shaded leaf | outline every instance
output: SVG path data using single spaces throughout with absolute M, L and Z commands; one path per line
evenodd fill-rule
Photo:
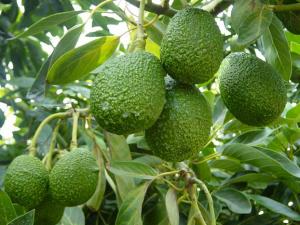
M 275 213 L 283 215 L 288 217 L 295 221 L 300 221 L 300 214 L 294 211 L 285 205 L 272 199 L 263 196 L 257 195 L 247 195 L 258 204 L 266 208 Z
M 170 224 L 173 225 L 179 225 L 179 211 L 177 201 L 176 191 L 172 188 L 169 188 L 169 189 L 166 195 L 165 200 L 166 207 L 167 213 L 169 220 Z
M 34 217 L 35 211 L 34 209 L 16 218 L 7 224 L 8 225 L 33 225 L 34 223 Z
M 141 225 L 143 224 L 141 215 L 142 211 L 142 206 L 145 195 L 150 183 L 146 182 L 141 185 L 137 187 L 129 192 L 121 205 L 116 221 L 115 225 L 126 225 L 130 224 Z
M 59 224 L 57 225 L 85 225 L 85 219 L 84 214 L 81 208 L 79 207 L 69 207 L 65 208 L 64 214 Z
M 213 160 L 209 165 L 211 166 L 209 167 L 216 168 L 231 171 L 235 172 L 244 170 L 243 169 L 243 168 L 238 160 L 228 159 L 215 159 L 217 160 Z
M 20 34 L 19 34 L 13 39 L 18 38 L 22 38 L 28 36 L 33 35 L 38 33 L 49 29 L 49 27 L 60 24 L 73 18 L 73 17 L 87 11 L 82 10 L 80 11 L 76 11 L 62 12 L 50 15 L 51 16 L 45 17 L 43 18 L 32 25 L 26 30 Z
M 271 9 L 270 9 L 264 4 L 259 0 L 244 0 L 242 1 L 235 1 L 234 6 L 232 10 L 231 17 L 232 26 L 235 31 L 238 35 L 237 42 L 236 44 L 240 46 L 246 46 L 250 44 L 256 40 L 268 28 L 272 21 L 273 13 Z
M 0 225 L 7 225 L 7 223 L 14 219 L 17 216 L 15 210 L 11 201 L 9 197 L 4 191 L 0 190 Z
M 282 77 L 284 80 L 288 81 L 290 78 L 292 70 L 292 63 L 291 56 L 287 40 L 284 33 L 282 24 L 276 16 L 274 16 L 270 25 L 266 30 L 261 37 L 261 43 L 263 48 L 263 52 L 267 62 L 273 66 Z
M 82 78 L 86 76 L 90 72 L 96 68 L 108 59 L 112 55 L 119 43 L 119 37 L 115 36 L 108 36 L 106 37 L 102 37 L 77 48 L 71 50 L 66 53 L 58 58 L 54 63 L 49 70 L 47 77 L 47 81 L 52 84 L 65 84 Z
M 230 180 L 225 181 L 225 185 L 242 182 L 252 183 L 255 182 L 255 183 L 258 182 L 271 183 L 271 182 L 276 180 L 275 178 L 267 174 L 259 173 L 249 173 L 251 174 L 247 174 L 240 176 L 229 179 Z
M 115 174 L 122 176 L 127 176 L 139 178 L 144 179 L 154 179 L 157 174 L 158 174 L 156 170 L 146 164 L 140 162 L 132 161 L 111 161 L 108 170 Z
M 226 204 L 231 211 L 238 214 L 249 214 L 251 211 L 252 206 L 249 200 L 245 194 L 234 189 L 229 188 L 227 189 L 222 189 L 215 192 L 214 191 L 214 196 Z
M 4 112 L 0 109 L 0 129 L 2 127 L 5 121 L 5 116 Z

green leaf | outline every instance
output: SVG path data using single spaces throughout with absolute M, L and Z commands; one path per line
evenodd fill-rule
M 300 121 L 300 103 L 298 104 L 289 110 L 286 114 L 286 118 L 291 119 L 296 121 Z
M 214 193 L 213 195 L 221 201 L 225 203 L 232 212 L 239 214 L 249 214 L 251 211 L 251 204 L 249 200 L 245 194 L 234 189 L 229 188 L 227 189 L 222 189 L 215 192 Z
M 146 164 L 140 162 L 132 161 L 111 161 L 108 170 L 115 174 L 119 175 L 120 176 L 126 176 L 144 179 L 154 179 L 156 175 L 158 175 L 157 171 L 155 170 L 151 167 Z
M 13 39 L 26 37 L 32 35 L 34 35 L 40 32 L 48 30 L 51 26 L 57 25 L 62 23 L 71 19 L 75 16 L 82 13 L 87 12 L 83 10 L 80 11 L 74 11 L 62 12 L 50 15 L 51 16 L 45 17 L 43 18 L 32 25 L 26 30 L 20 34 L 19 34 L 15 37 Z
M 16 213 L 12 203 L 9 197 L 4 191 L 0 190 L 0 225 L 7 225 L 8 222 L 12 220 L 16 217 Z
M 273 130 L 269 128 L 265 128 L 263 129 L 253 130 L 246 132 L 245 132 L 238 136 L 232 139 L 229 143 L 239 143 L 255 145 L 262 144 L 269 135 L 272 134 Z
M 243 182 L 252 183 L 268 183 L 268 184 L 276 180 L 275 178 L 267 174 L 259 173 L 249 173 L 251 174 L 247 174 L 240 176 L 232 178 L 226 181 L 225 181 L 224 185 L 226 185 Z
M 27 98 L 37 100 L 44 96 L 44 95 L 46 91 L 46 80 L 49 68 L 53 63 L 58 58 L 65 53 L 70 50 L 74 48 L 79 38 L 83 28 L 83 25 L 79 25 L 71 28 L 62 38 L 57 45 L 52 53 L 48 58 L 39 71 L 35 80 L 28 93 L 27 94 Z
M 288 158 L 281 154 L 272 150 L 263 148 L 256 147 L 256 148 L 252 147 L 242 144 L 233 144 L 226 147 L 223 152 L 223 155 L 230 157 L 235 158 L 239 160 L 243 163 L 250 164 L 259 168 L 266 173 L 270 173 L 274 175 L 279 178 L 286 179 L 291 179 L 300 178 L 300 168 L 291 161 Z
M 295 221 L 300 221 L 300 214 L 292 210 L 288 207 L 285 205 L 274 200 L 263 196 L 257 195 L 247 195 L 258 204 L 264 207 L 277 214 L 283 215 L 288 217 Z
M 282 77 L 284 80 L 288 81 L 290 78 L 292 70 L 292 62 L 288 42 L 285 36 L 282 25 L 278 18 L 274 16 L 270 25 L 266 30 L 261 37 L 261 43 L 263 48 L 263 52 L 267 62 L 273 66 Z
M 83 212 L 81 208 L 79 207 L 69 207 L 65 208 L 64 214 L 59 224 L 57 225 L 85 225 L 85 217 Z
M 245 47 L 252 43 L 258 38 L 259 38 L 262 33 L 264 33 L 271 23 L 273 15 L 273 11 L 264 4 L 259 0 L 244 0 L 242 1 L 235 1 L 232 11 L 231 16 L 232 27 L 238 35 L 237 41 L 237 45 Z
M 172 188 L 169 188 L 169 189 L 166 195 L 165 200 L 166 207 L 167 213 L 169 219 L 170 225 L 179 225 L 179 211 L 177 201 L 176 191 Z
M 90 72 L 96 68 L 108 59 L 112 55 L 119 43 L 119 37 L 115 36 L 105 36 L 107 37 L 102 37 L 77 48 L 71 50 L 66 53 L 58 58 L 54 63 L 49 70 L 47 77 L 47 81 L 52 84 L 65 84 L 82 78 L 86 76 Z
M 127 195 L 120 207 L 115 224 L 116 225 L 129 225 L 127 224 L 141 225 L 143 224 L 141 215 L 142 211 L 142 206 L 145 195 L 150 183 L 151 182 L 146 182 L 141 185 L 130 191 Z
M 105 132 L 105 136 L 110 150 L 112 160 L 124 160 L 128 161 L 132 159 L 129 147 L 124 136 L 118 135 L 113 134 L 108 132 Z M 133 178 L 116 175 L 115 174 L 115 179 L 117 190 L 118 201 L 119 203 L 123 201 L 131 190 L 135 188 L 135 184 Z
M 35 211 L 34 209 L 16 218 L 7 224 L 8 225 L 33 225 L 34 223 L 34 217 Z
M 238 160 L 228 159 L 215 159 L 217 160 L 213 160 L 210 164 L 210 167 L 215 168 L 223 169 L 224 170 L 231 171 L 235 172 L 244 170 L 239 161 Z

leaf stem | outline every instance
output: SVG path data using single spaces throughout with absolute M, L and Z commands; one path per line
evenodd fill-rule
M 300 3 L 296 3 L 292 4 L 288 4 L 272 5 L 268 5 L 266 6 L 274 11 L 299 11 L 300 9 Z
M 77 148 L 78 145 L 77 142 L 78 125 L 79 116 L 79 112 L 75 111 L 73 113 L 73 118 L 72 133 L 72 137 L 71 141 L 70 148 L 71 151 L 76 148 Z
M 197 183 L 204 192 L 206 196 L 208 202 L 210 214 L 211 220 L 211 225 L 216 225 L 216 221 L 214 209 L 213 200 L 211 195 L 206 185 L 205 184 L 205 183 L 198 179 L 194 177 L 192 178 L 191 178 L 193 182 Z
M 102 2 L 97 5 L 91 12 L 89 16 L 85 22 L 86 24 L 88 20 L 91 19 L 91 18 L 95 12 L 105 5 L 113 1 L 114 0 L 106 0 Z
M 203 217 L 198 205 L 198 201 L 197 198 L 198 200 L 196 193 L 196 189 L 194 185 L 192 185 L 189 190 L 189 194 L 191 199 L 191 207 L 193 207 L 197 212 L 197 216 L 195 218 L 199 223 L 201 225 L 207 225 Z

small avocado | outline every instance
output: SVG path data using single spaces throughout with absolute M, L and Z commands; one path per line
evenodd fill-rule
M 33 208 L 42 202 L 47 192 L 48 183 L 49 179 L 48 172 L 42 163 L 38 158 L 32 156 L 26 155 L 22 155 L 15 158 L 9 166 L 6 172 L 4 179 L 4 186 L 5 190 L 10 197 L 14 203 L 17 203 L 29 209 Z
M 167 90 L 166 97 L 167 101 L 159 118 L 154 125 L 145 131 L 145 137 L 148 144 L 153 152 L 153 154 L 167 161 L 177 162 L 185 160 L 197 154 L 206 143 L 207 143 L 212 123 L 212 119 L 211 110 L 209 105 L 205 98 L 195 86 L 182 84 L 171 82 L 173 85 L 169 83 L 166 87 L 170 88 Z
M 96 189 L 98 178 L 98 166 L 96 160 L 90 151 L 86 149 L 75 149 L 63 156 L 54 166 L 50 173 L 49 180 L 49 190 L 52 198 L 60 204 L 64 206 L 70 206 L 68 207 L 79 205 L 85 203 L 92 196 Z
M 280 116 L 287 102 L 287 92 L 284 81 L 272 66 L 253 55 L 241 52 L 232 53 L 225 58 L 222 63 L 219 72 L 219 83 L 221 96 L 226 106 L 233 115 L 239 120 L 247 125 L 256 126 L 264 126 L 270 124 Z

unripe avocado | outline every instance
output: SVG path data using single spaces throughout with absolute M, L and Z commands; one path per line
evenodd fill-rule
M 207 143 L 210 132 L 210 128 L 212 124 L 212 116 L 210 107 L 205 98 L 196 87 L 182 84 L 176 84 L 168 90 L 166 96 L 167 101 L 159 118 L 153 126 L 145 131 L 145 137 L 148 144 L 153 152 L 153 154 L 167 161 L 177 162 L 185 160 L 198 153 L 205 144 Z
M 50 173 L 49 180 L 49 185 L 51 197 L 62 205 L 65 206 L 74 206 L 82 204 L 86 202 L 92 196 L 95 191 L 97 185 L 98 175 L 98 166 L 96 160 L 90 151 L 85 149 L 75 149 L 63 156 L 54 166 Z
M 286 29 L 292 33 L 296 34 L 300 34 L 300 11 L 283 11 L 281 12 L 276 12 L 277 17 L 279 18 Z M 284 0 L 283 3 L 284 4 L 292 4 L 299 3 L 295 0 Z
M 64 213 L 64 206 L 60 205 L 49 196 L 47 196 L 43 202 L 35 208 L 35 214 L 34 221 L 34 225 L 56 225 L 61 219 Z
M 206 11 L 195 8 L 187 8 L 182 10 L 181 10 L 171 19 L 161 43 L 161 60 L 164 67 L 168 74 L 180 82 L 190 84 L 199 83 L 203 83 L 211 79 L 218 69 L 223 57 L 223 40 L 219 29 L 212 15 Z
M 22 155 L 15 158 L 9 166 L 6 172 L 4 180 L 4 186 L 5 190 L 10 197 L 14 203 L 17 203 L 29 209 L 33 208 L 42 202 L 47 192 L 48 182 L 49 181 L 48 172 L 42 163 L 38 158 L 32 156 L 26 155 Z
M 156 57 L 149 53 L 141 51 L 124 55 L 110 60 L 103 65 L 94 82 L 91 92 L 91 97 L 90 101 L 92 113 L 101 127 L 113 133 L 120 134 L 128 134 L 144 130 L 152 125 L 159 116 L 163 108 L 165 101 L 165 97 L 164 80 L 165 72 L 161 66 L 160 62 Z
M 221 96 L 225 104 L 229 110 L 237 119 L 246 124 L 254 126 L 262 126 L 270 124 L 279 117 L 284 108 L 287 101 L 287 91 L 283 80 L 279 74 L 267 63 L 250 54 L 238 52 L 240 53 L 233 53 L 226 57 L 221 64 L 219 82 Z

